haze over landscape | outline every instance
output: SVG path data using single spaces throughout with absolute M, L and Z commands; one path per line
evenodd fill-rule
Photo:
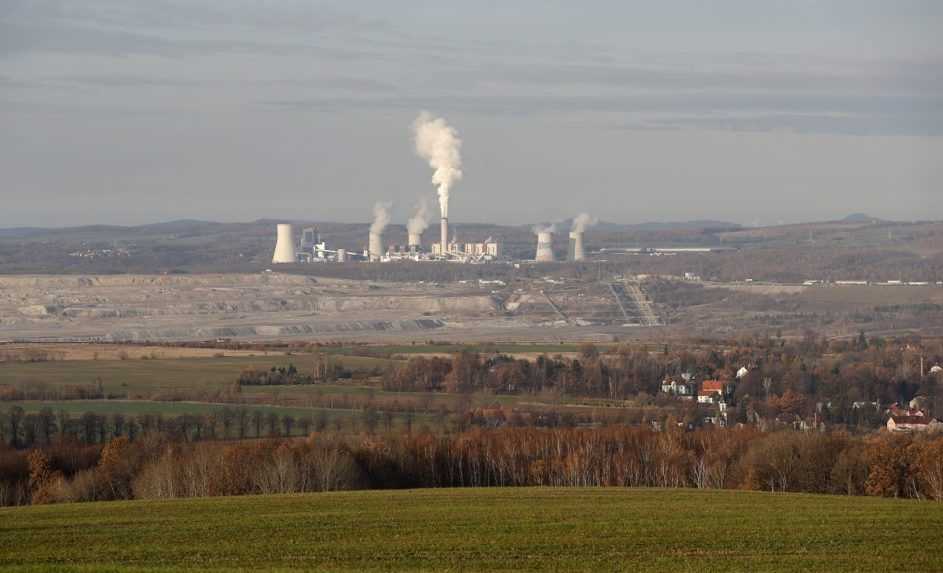
M 0 0 L 0 571 L 827 571 L 832 572 L 943 571 L 943 58 L 943 3 L 929 0 L 521 1 L 508 2 L 281 0 Z
M 712 218 L 750 225 L 834 219 L 859 210 L 885 219 L 921 220 L 943 218 L 938 196 L 943 176 L 941 79 L 943 7 L 931 1 L 731 2 L 711 6 L 692 2 L 516 2 L 512 4 L 285 2 L 8 0 L 0 6 L 0 227 L 150 223 L 183 218 L 226 221 L 295 217 L 324 221 L 367 222 L 374 201 L 393 200 L 395 220 L 405 219 L 419 195 L 431 196 L 425 166 L 415 159 L 407 130 L 421 108 L 444 116 L 463 133 L 465 177 L 454 199 L 455 220 L 518 224 L 560 219 L 585 210 L 619 223 Z

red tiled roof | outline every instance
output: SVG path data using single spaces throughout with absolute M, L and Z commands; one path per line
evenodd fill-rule
M 701 387 L 701 391 L 720 392 L 724 392 L 724 382 L 717 380 L 705 380 Z
M 896 425 L 897 424 L 926 425 L 930 423 L 929 417 L 921 416 L 892 416 L 891 419 L 893 419 Z

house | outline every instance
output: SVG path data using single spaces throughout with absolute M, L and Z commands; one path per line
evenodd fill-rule
M 728 394 L 730 391 L 729 385 L 722 381 L 718 380 L 705 380 L 701 386 L 701 391 L 711 393 L 721 397 Z
M 904 408 L 898 403 L 896 402 L 889 406 L 886 412 L 889 416 L 908 417 L 926 417 L 926 413 L 922 409 L 910 407 Z
M 929 370 L 930 375 L 931 374 L 936 374 L 938 375 L 943 374 L 943 366 L 941 366 L 937 364 L 937 365 L 932 366 Z
M 943 423 L 928 416 L 898 416 L 892 415 L 888 420 L 886 426 L 887 430 L 893 432 L 921 432 L 938 431 L 943 430 Z
M 689 399 L 693 397 L 695 393 L 696 387 L 695 383 L 684 379 L 680 380 L 669 378 L 663 380 L 661 387 L 661 391 L 664 393 Z
M 737 379 L 740 379 L 749 374 L 749 369 L 745 366 L 743 366 L 737 371 L 736 376 Z
M 707 391 L 702 389 L 698 393 L 697 398 L 697 402 L 703 404 L 712 404 L 719 397 L 715 392 Z
M 725 416 L 706 416 L 703 420 L 705 424 L 711 424 L 720 427 L 727 427 L 727 420 Z

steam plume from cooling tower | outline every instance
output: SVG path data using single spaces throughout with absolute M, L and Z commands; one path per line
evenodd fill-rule
M 426 197 L 421 197 L 416 207 L 416 210 L 411 218 L 408 219 L 407 226 L 407 230 L 410 235 L 420 235 L 428 228 L 431 217 L 429 201 Z
M 547 233 L 554 234 L 556 231 L 556 224 L 537 224 L 532 227 L 533 233 L 538 235 L 543 233 Z
M 391 220 L 390 211 L 392 207 L 392 202 L 376 202 L 373 209 L 374 218 L 370 228 L 370 234 L 380 235 Z
M 462 177 L 460 149 L 461 143 L 456 130 L 447 124 L 443 118 L 434 116 L 424 110 L 413 123 L 416 153 L 428 162 L 434 171 L 432 181 L 437 190 L 442 218 L 447 218 L 450 190 Z
M 587 213 L 581 213 L 573 219 L 571 230 L 572 232 L 583 233 L 587 228 L 596 224 L 598 220 Z

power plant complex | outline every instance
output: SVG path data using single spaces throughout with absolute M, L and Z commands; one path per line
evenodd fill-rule
M 461 142 L 456 131 L 441 118 L 422 112 L 412 126 L 416 154 L 427 162 L 433 171 L 432 180 L 438 199 L 440 228 L 439 240 L 431 244 L 428 250 L 422 249 L 422 234 L 429 228 L 432 215 L 427 201 L 421 200 L 407 223 L 407 244 L 403 246 L 394 245 L 388 248 L 384 246 L 383 233 L 390 221 L 391 203 L 377 202 L 373 209 L 374 217 L 367 236 L 366 247 L 361 253 L 340 248 L 330 250 L 315 228 L 304 228 L 296 251 L 292 224 L 277 224 L 276 244 L 272 260 L 274 264 L 317 262 L 346 262 L 352 260 L 383 262 L 403 260 L 424 261 L 448 261 L 466 263 L 496 262 L 503 256 L 500 244 L 490 237 L 480 242 L 459 243 L 454 234 L 450 240 L 448 207 L 452 188 L 462 179 Z M 594 220 L 586 213 L 575 217 L 569 237 L 567 261 L 584 261 L 583 232 Z M 534 262 L 553 262 L 555 258 L 552 246 L 554 227 L 535 228 L 537 238 Z
M 365 248 L 357 249 L 331 248 L 315 227 L 303 227 L 300 238 L 296 241 L 294 237 L 294 225 L 281 223 L 276 225 L 276 243 L 272 260 L 274 264 L 360 261 L 367 262 L 422 261 L 445 261 L 463 263 L 483 263 L 507 260 L 498 241 L 490 237 L 482 241 L 461 242 L 454 236 L 443 241 L 442 237 L 425 247 L 422 243 L 422 233 L 407 231 L 407 245 L 394 244 L 386 245 L 384 238 L 385 223 L 379 228 L 375 223 L 367 233 Z M 534 262 L 553 262 L 558 260 L 553 249 L 554 229 L 542 228 L 534 231 L 536 236 Z M 569 239 L 565 261 L 585 261 L 584 230 L 569 231 Z M 447 220 L 441 219 L 440 231 L 448 232 Z

